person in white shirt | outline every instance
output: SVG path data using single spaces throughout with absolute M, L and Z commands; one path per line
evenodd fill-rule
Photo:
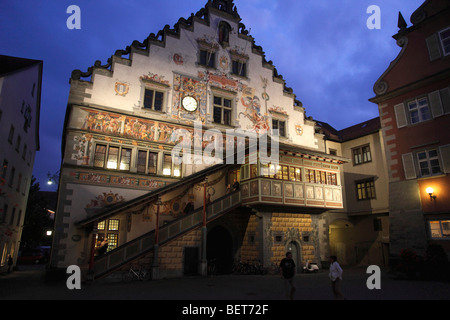
M 342 275 L 343 271 L 338 262 L 336 256 L 331 256 L 330 258 L 330 262 L 329 277 L 331 280 L 331 284 L 333 293 L 336 300 L 344 300 L 344 297 L 341 291 L 341 287 Z

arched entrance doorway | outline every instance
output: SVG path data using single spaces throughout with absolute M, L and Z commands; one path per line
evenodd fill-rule
M 286 252 L 291 252 L 292 256 L 292 260 L 293 259 L 295 263 L 297 268 L 297 272 L 300 272 L 302 269 L 302 264 L 300 248 L 298 243 L 294 241 L 291 241 L 286 247 Z
M 212 230 L 208 232 L 207 239 L 207 260 L 215 262 L 217 269 L 218 274 L 224 274 L 232 272 L 233 254 L 233 242 L 232 237 L 230 233 L 227 229 L 222 226 L 214 226 Z

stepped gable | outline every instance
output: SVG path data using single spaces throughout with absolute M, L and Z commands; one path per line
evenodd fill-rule
M 238 35 L 252 42 L 252 52 L 261 55 L 263 59 L 263 66 L 273 70 L 273 77 L 284 84 L 284 92 L 288 94 L 293 94 L 293 88 L 287 87 L 283 77 L 274 66 L 271 60 L 267 61 L 265 54 L 261 46 L 255 44 L 255 40 L 249 33 L 245 25 L 241 22 L 241 18 L 238 13 L 237 9 L 232 0 L 209 0 L 206 5 L 194 14 L 193 12 L 187 19 L 182 17 L 176 22 L 172 28 L 167 24 L 160 30 L 156 33 L 150 33 L 148 37 L 141 42 L 139 40 L 135 40 L 128 46 L 124 49 L 119 49 L 115 51 L 114 55 L 107 59 L 106 64 L 102 64 L 101 60 L 96 60 L 93 66 L 90 67 L 84 72 L 78 69 L 72 71 L 70 81 L 75 80 L 86 81 L 90 82 L 90 80 L 82 80 L 82 78 L 90 78 L 95 68 L 112 71 L 112 66 L 114 62 L 114 58 L 129 59 L 124 57 L 133 52 L 148 55 L 152 45 L 165 47 L 167 36 L 178 38 L 180 37 L 180 28 L 192 31 L 194 30 L 194 21 L 209 25 L 209 15 L 210 11 L 229 19 L 236 21 L 238 24 Z M 294 102 L 295 106 L 302 107 L 302 103 L 298 100 L 294 98 Z

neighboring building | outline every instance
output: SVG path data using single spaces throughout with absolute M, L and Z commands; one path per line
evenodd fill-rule
M 32 176 L 35 154 L 39 149 L 39 123 L 41 96 L 43 62 L 41 61 L 0 55 L 0 160 L 2 164 L 0 183 L 0 272 L 7 270 L 7 260 L 9 256 L 13 257 L 14 266 L 17 258 L 30 185 Z
M 299 268 L 309 260 L 317 262 L 328 260 L 329 252 L 328 224 L 333 221 L 325 214 L 329 209 L 343 209 L 341 171 L 345 158 L 325 152 L 324 135 L 316 132 L 316 122 L 306 118 L 304 108 L 245 28 L 232 1 L 211 0 L 199 11 L 186 19 L 180 18 L 172 29 L 168 26 L 141 42 L 135 41 L 124 50 L 117 50 L 104 66 L 99 61 L 86 72 L 75 70 L 72 74 L 62 145 L 62 161 L 51 263 L 51 268 L 64 268 L 75 263 L 95 279 L 133 263 L 152 264 L 154 277 L 201 273 L 205 275 L 207 261 L 215 260 L 220 271 L 230 271 L 234 261 L 260 260 L 267 268 L 277 265 L 287 250 L 292 251 Z M 256 132 L 268 138 L 272 162 L 265 163 L 262 139 L 256 151 L 252 149 L 252 138 L 248 137 L 246 163 L 220 164 L 221 146 L 234 158 L 240 155 L 233 152 L 243 146 L 239 138 L 223 139 L 228 130 L 239 136 Z M 203 161 L 178 164 L 173 149 L 180 146 Z M 109 240 L 107 254 L 94 257 L 103 239 Z M 272 136 L 272 129 L 280 130 L 278 150 Z M 235 179 L 240 182 L 239 192 L 228 192 Z M 193 211 L 184 211 L 188 202 L 193 202 Z
M 369 100 L 378 104 L 384 141 L 389 178 L 390 254 L 397 257 L 402 249 L 413 249 L 420 255 L 424 255 L 429 243 L 439 243 L 449 254 L 450 250 L 450 146 L 450 89 L 450 2 L 445 0 L 434 0 L 424 2 L 411 16 L 412 26 L 408 27 L 403 17 L 399 13 L 398 33 L 393 37 L 402 49 L 397 57 L 374 85 L 375 96 Z
M 337 131 L 327 123 L 316 121 L 321 133 L 325 135 L 324 148 L 328 153 L 341 156 L 350 160 L 343 165 L 341 181 L 344 181 L 344 210 L 334 210 L 326 214 L 330 220 L 329 226 L 330 242 L 330 253 L 338 256 L 340 263 L 350 265 L 388 265 L 389 250 L 389 184 L 380 119 L 378 117 L 359 124 Z

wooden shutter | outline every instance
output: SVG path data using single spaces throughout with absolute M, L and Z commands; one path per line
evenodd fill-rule
M 433 92 L 428 95 L 429 97 L 430 106 L 433 117 L 435 118 L 440 116 L 443 115 L 443 110 L 440 95 L 440 91 L 438 90 Z
M 444 173 L 450 173 L 450 144 L 442 146 L 439 147 L 441 159 L 442 161 L 442 168 L 441 168 Z
M 440 43 L 437 32 L 427 38 L 426 37 L 426 42 L 429 54 L 430 60 L 431 61 L 433 61 L 440 58 L 441 56 Z
M 404 171 L 405 175 L 405 179 L 415 179 L 416 177 L 416 170 L 415 170 L 413 154 L 411 153 L 407 153 L 409 154 L 403 154 L 402 157 Z
M 395 105 L 394 108 L 395 113 L 397 122 L 397 127 L 400 128 L 404 127 L 408 124 L 407 121 L 404 105 L 402 102 L 401 104 Z
M 441 89 L 440 92 L 441 100 L 444 114 L 445 113 L 450 113 L 450 90 L 447 86 L 447 88 Z

